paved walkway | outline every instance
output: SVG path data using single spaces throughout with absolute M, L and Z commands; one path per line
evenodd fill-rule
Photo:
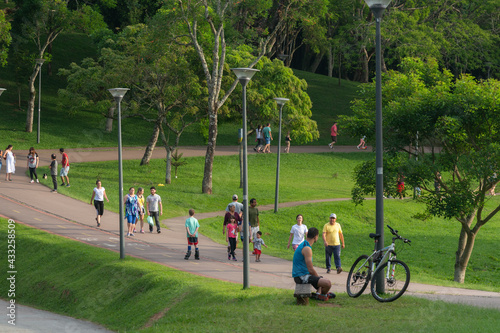
M 17 222 L 38 228 L 48 232 L 89 244 L 119 252 L 119 215 L 106 210 L 100 230 L 95 225 L 93 206 L 59 194 L 50 193 L 50 189 L 40 184 L 30 184 L 24 173 L 23 163 L 18 163 L 19 166 L 12 182 L 5 182 L 3 175 L 0 179 L 0 215 L 13 219 Z M 201 235 L 200 240 L 201 261 L 183 259 L 186 249 L 184 223 L 186 216 L 161 220 L 168 228 L 163 228 L 161 234 L 153 233 L 139 234 L 135 237 L 125 239 L 125 250 L 126 254 L 199 275 L 242 284 L 242 261 L 230 262 L 226 260 L 226 248 Z M 423 297 L 490 308 L 500 309 L 500 293 L 410 283 L 408 293 Z M 291 289 L 295 287 L 291 275 L 291 265 L 289 261 L 263 254 L 261 263 L 250 262 L 250 272 L 249 281 L 252 286 L 264 286 Z M 76 151 L 68 150 L 72 162 L 116 159 L 116 150 L 101 149 L 97 151 L 83 150 Z M 332 280 L 334 292 L 344 292 L 347 273 L 326 275 L 323 268 L 318 268 L 319 272 Z M 206 150 L 193 147 L 184 147 L 179 150 L 188 156 L 203 155 Z M 142 158 L 142 149 L 125 149 L 124 158 Z M 294 150 L 311 152 L 330 151 L 327 147 L 294 147 Z M 217 155 L 237 154 L 237 147 L 220 147 L 217 151 Z M 222 212 L 196 214 L 198 219 L 221 215 Z M 280 207 L 299 205 L 307 202 L 281 203 Z M 162 151 L 157 149 L 154 158 L 163 158 Z M 274 208 L 272 205 L 258 207 L 261 211 Z M 50 151 L 39 151 L 42 160 Z M 22 325 L 22 310 L 20 309 L 18 324 Z M 353 151 L 355 147 L 346 147 L 345 151 Z M 240 250 L 237 258 L 242 258 Z M 343 199 L 322 200 L 331 201 Z

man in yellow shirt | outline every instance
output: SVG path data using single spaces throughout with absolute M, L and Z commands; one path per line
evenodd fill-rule
M 331 272 L 331 257 L 333 253 L 334 258 L 334 262 L 337 270 L 337 274 L 341 274 L 342 270 L 340 256 L 341 247 L 345 248 L 344 238 L 340 224 L 336 223 L 337 215 L 333 213 L 330 216 L 330 221 L 326 224 L 323 229 L 323 239 L 325 247 L 326 265 L 327 270 L 326 274 Z

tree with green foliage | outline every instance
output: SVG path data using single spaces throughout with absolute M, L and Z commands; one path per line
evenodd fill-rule
M 403 174 L 406 179 L 406 183 L 423 190 L 422 200 L 427 206 L 427 216 L 434 215 L 458 221 L 461 227 L 455 259 L 454 281 L 463 283 L 478 231 L 500 211 L 500 205 L 491 210 L 485 209 L 485 202 L 491 198 L 487 195 L 498 182 L 500 173 L 500 82 L 496 80 L 478 81 L 469 75 L 463 75 L 455 81 L 448 70 L 440 71 L 437 62 L 432 59 L 426 62 L 412 58 L 407 58 L 402 61 L 401 72 L 390 72 L 384 76 L 383 94 L 384 108 L 384 148 L 388 151 L 384 160 L 384 181 L 386 194 L 395 195 L 397 178 Z M 355 135 L 374 133 L 373 119 L 374 83 L 362 90 L 363 99 L 355 100 L 352 117 L 342 117 L 341 121 L 346 124 L 346 130 Z M 355 172 L 355 185 L 353 189 L 353 201 L 361 203 L 365 195 L 375 193 L 375 164 L 371 161 L 358 167 Z M 419 149 L 415 150 L 417 135 Z
M 9 50 L 9 46 L 12 40 L 10 33 L 11 25 L 7 20 L 5 14 L 4 10 L 0 10 L 0 64 L 3 68 L 7 63 L 7 58 Z

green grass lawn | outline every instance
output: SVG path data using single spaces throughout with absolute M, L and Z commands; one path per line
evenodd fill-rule
M 406 295 L 392 303 L 384 304 L 377 302 L 369 294 L 353 300 L 344 293 L 339 294 L 335 300 L 324 303 L 312 300 L 307 307 L 295 306 L 291 290 L 252 287 L 243 291 L 240 285 L 197 276 L 138 259 L 128 257 L 122 260 L 113 252 L 52 235 L 42 231 L 16 224 L 16 302 L 101 324 L 113 330 L 121 332 L 284 332 L 328 332 L 332 331 L 355 332 L 367 330 L 371 332 L 401 331 L 410 332 L 496 332 L 500 324 L 500 314 L 498 310 L 485 309 L 414 298 Z M 2 243 L 6 248 L 7 230 L 7 221 L 0 218 L 0 231 Z M 4 268 L 0 284 L 2 298 L 8 299 L 6 292 L 9 288 Z M 0 260 L 5 263 L 7 251 L 0 251 Z
M 454 220 L 447 220 L 440 218 L 433 218 L 424 222 L 417 220 L 413 216 L 424 211 L 424 205 L 414 200 L 399 200 L 392 199 L 384 201 L 384 222 L 398 230 L 402 236 L 411 240 L 411 247 L 397 241 L 396 246 L 398 258 L 406 262 L 410 268 L 412 282 L 495 291 L 500 292 L 500 256 L 497 248 L 500 241 L 500 225 L 498 216 L 483 227 L 478 234 L 466 274 L 466 283 L 462 285 L 453 282 L 455 252 L 457 248 L 460 225 Z M 328 223 L 328 216 L 332 213 L 336 213 L 343 230 L 346 248 L 342 250 L 341 257 L 343 269 L 348 271 L 356 258 L 363 254 L 369 254 L 373 251 L 374 243 L 367 235 L 375 230 L 375 200 L 365 202 L 363 206 L 356 206 L 350 201 L 319 203 L 280 209 L 276 215 L 273 211 L 260 212 L 260 221 L 264 239 L 269 248 L 264 248 L 262 253 L 291 260 L 293 256 L 293 250 L 286 248 L 290 234 L 291 227 L 296 223 L 295 218 L 297 214 L 302 214 L 307 227 L 317 227 L 321 234 L 324 224 Z M 201 220 L 200 232 L 221 244 L 226 244 L 221 232 L 223 216 Z M 324 245 L 320 242 L 313 246 L 315 266 L 325 267 Z M 490 211 L 500 204 L 500 199 L 495 197 L 486 206 Z M 392 237 L 388 229 L 385 229 L 385 245 L 389 245 Z
M 201 194 L 204 157 L 196 157 L 186 158 L 187 165 L 179 168 L 177 179 L 173 179 L 172 184 L 163 187 L 156 185 L 164 183 L 165 164 L 164 160 L 152 160 L 149 166 L 139 166 L 139 160 L 123 161 L 124 177 L 124 194 L 131 186 L 149 189 L 151 185 L 157 186 L 158 193 L 162 198 L 166 217 L 187 215 L 188 209 L 193 208 L 198 212 L 211 212 L 225 209 L 233 194 L 243 195 L 239 185 L 239 165 L 238 156 L 216 156 L 214 160 L 213 175 L 213 195 Z M 354 166 L 372 157 L 372 153 L 350 153 L 294 154 L 281 154 L 280 183 L 280 202 L 285 202 L 317 199 L 350 197 L 352 172 Z M 116 161 L 104 162 L 72 163 L 70 175 L 71 187 L 58 189 L 61 193 L 89 203 L 96 179 L 100 178 L 110 200 L 109 204 L 105 203 L 105 208 L 118 212 L 118 167 Z M 260 204 L 273 203 L 275 194 L 276 154 L 253 154 L 248 156 L 249 174 L 249 196 L 257 198 Z M 49 173 L 47 168 L 40 168 L 38 174 Z M 51 179 L 41 181 L 48 186 L 52 186 Z

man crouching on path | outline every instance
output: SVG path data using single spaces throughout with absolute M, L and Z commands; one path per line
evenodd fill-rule
M 331 287 L 331 281 L 327 279 L 320 277 L 315 270 L 313 266 L 312 251 L 312 245 L 318 240 L 319 234 L 319 230 L 313 227 L 308 230 L 307 237 L 297 248 L 294 253 L 292 275 L 296 284 L 311 284 L 317 291 L 316 299 L 327 300 L 335 297 L 335 294 L 329 291 Z

